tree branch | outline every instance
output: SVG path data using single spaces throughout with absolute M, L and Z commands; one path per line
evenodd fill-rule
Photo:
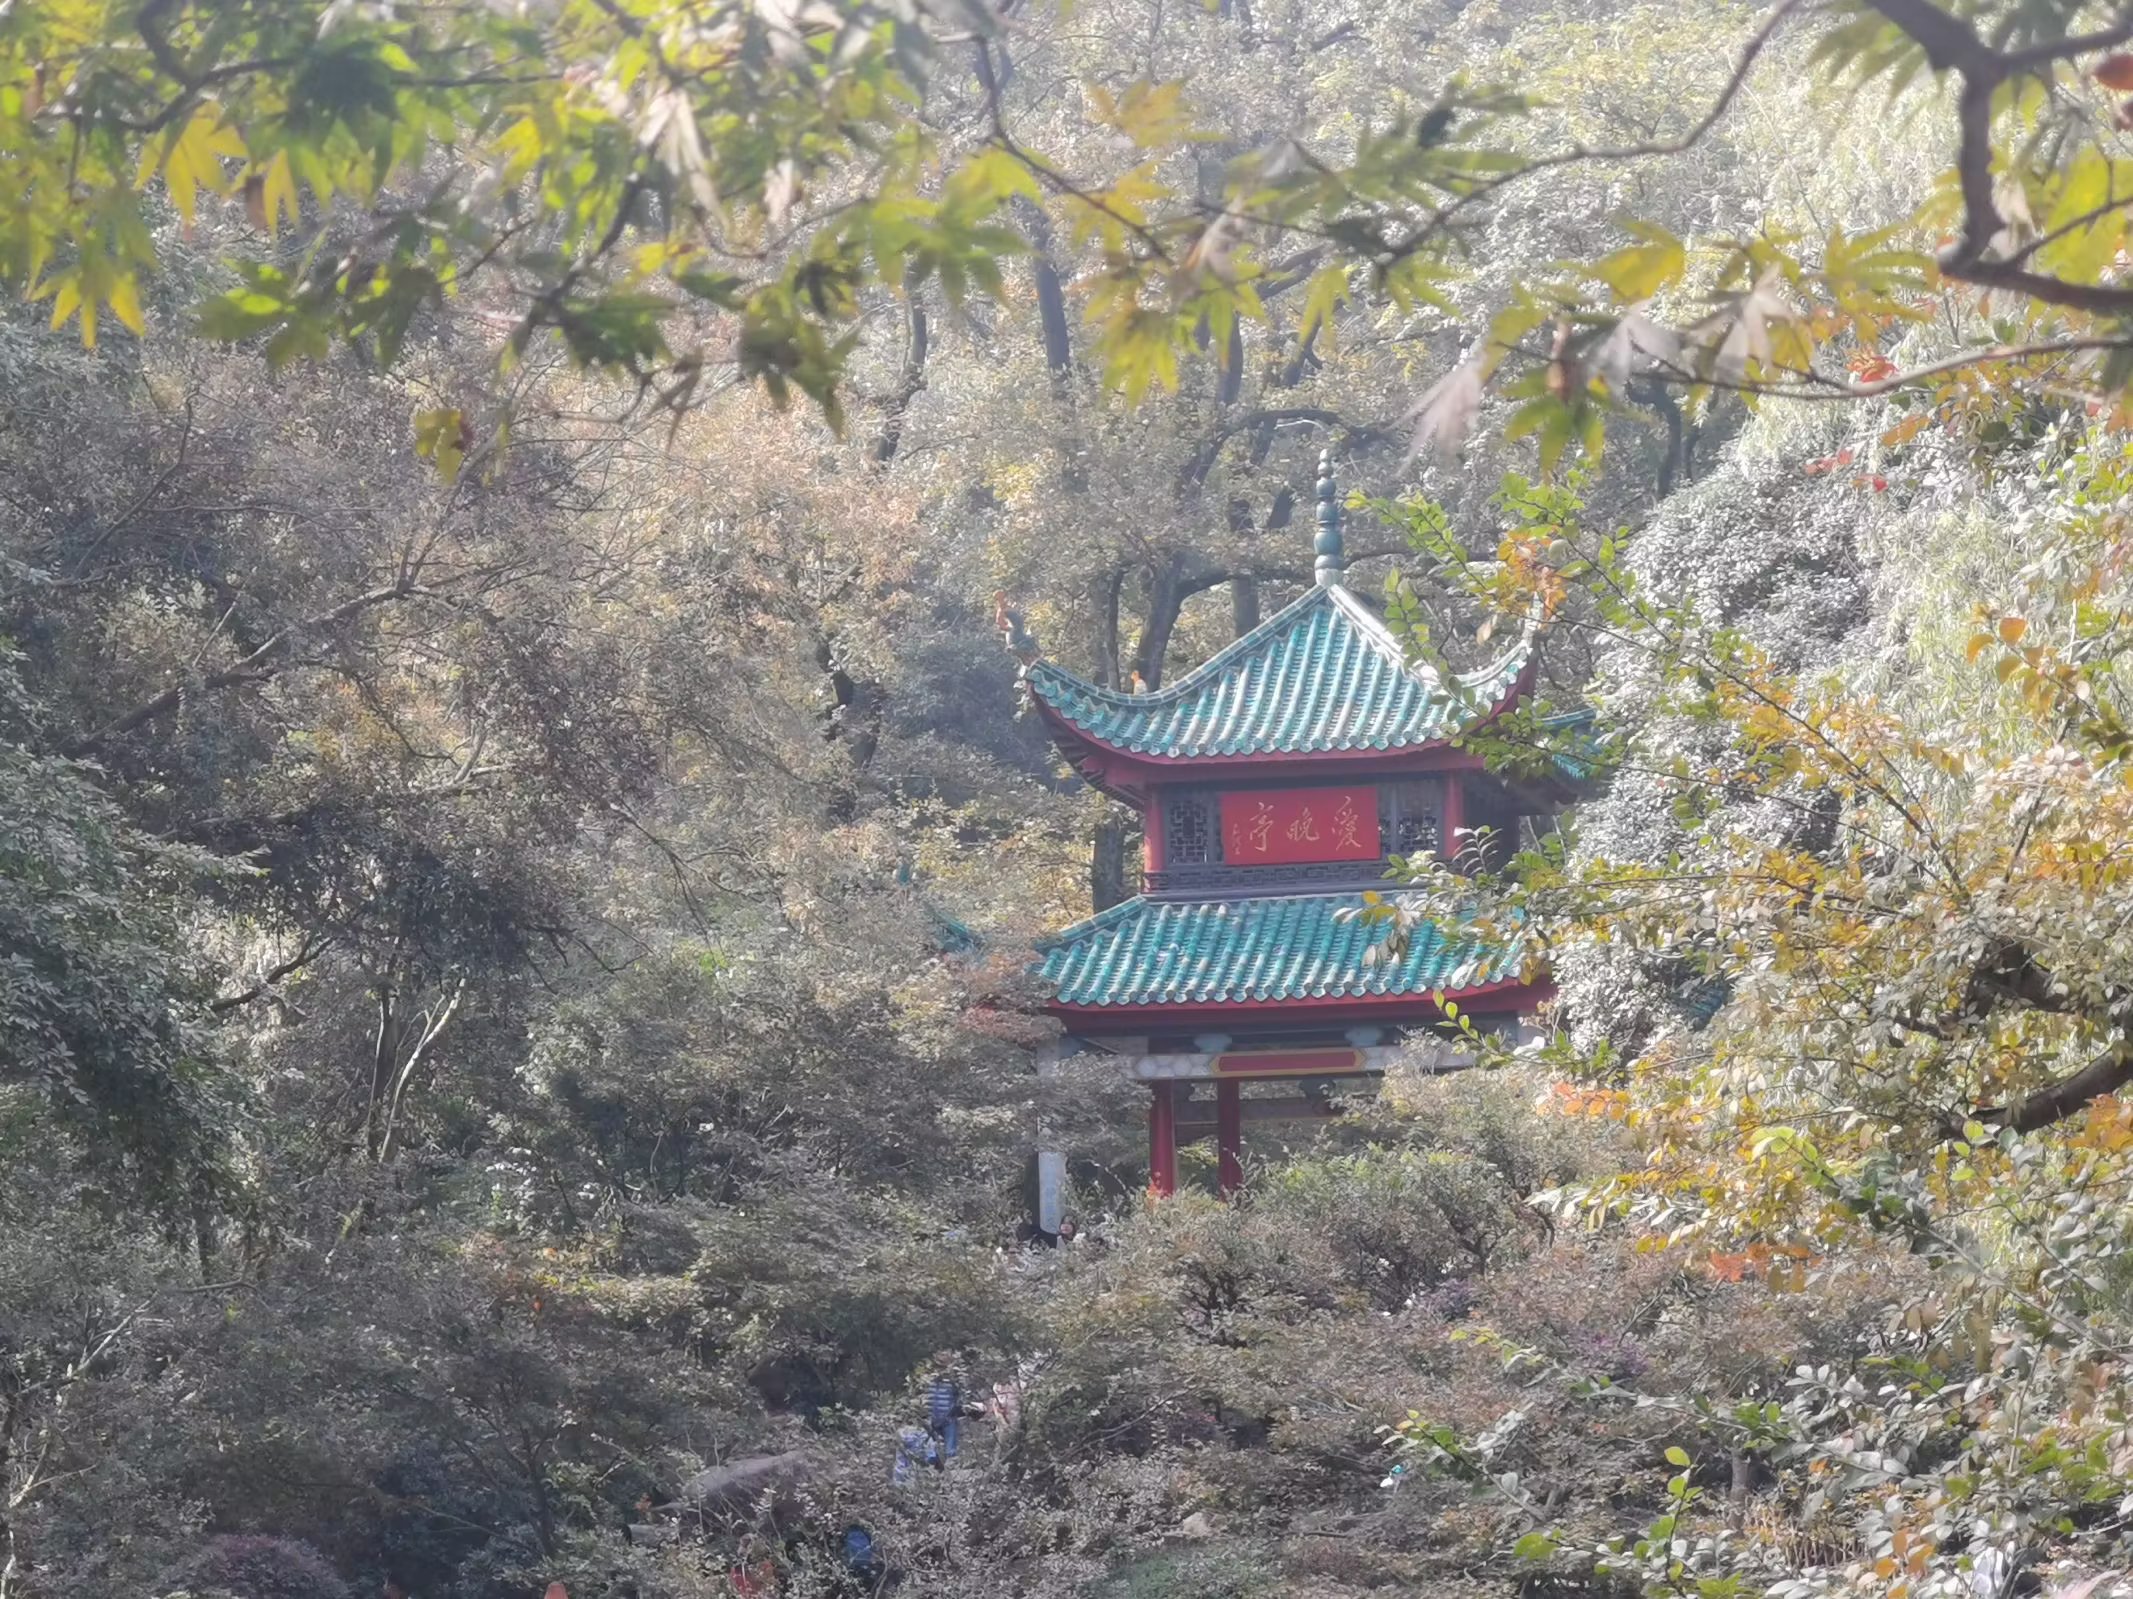
M 416 591 L 412 575 L 407 573 L 392 585 L 370 590 L 289 628 L 281 630 L 231 666 L 189 682 L 174 684 L 99 728 L 62 745 L 60 753 L 75 759 L 118 737 L 124 736 L 178 706 L 188 688 L 210 690 L 261 680 L 274 674 L 268 663 L 287 648 L 299 634 L 315 632 L 340 625 L 367 610 L 408 596 Z
M 2133 348 L 2133 335 L 2065 339 L 2018 345 L 1996 345 L 1947 357 L 1872 382 L 1850 382 L 1810 370 L 1778 369 L 1797 381 L 1782 383 L 1747 381 L 1730 382 L 1676 363 L 1660 363 L 1638 373 L 1638 379 L 1680 387 L 1699 387 L 1771 398 L 1816 402 L 1848 401 L 1881 396 L 1954 371 L 1990 362 L 2031 360 Z M 1535 361 L 1548 359 L 1545 354 L 1523 346 L 1507 346 L 1515 353 Z
M 1388 430 L 1378 424 L 1350 421 L 1337 412 L 1320 407 L 1298 406 L 1252 410 L 1237 415 L 1218 426 L 1188 460 L 1180 474 L 1181 487 L 1189 488 L 1204 482 L 1220 453 L 1222 446 L 1237 434 L 1289 423 L 1305 422 L 1342 430 L 1353 442 L 1388 437 Z
M 321 934 L 315 941 L 308 935 L 295 955 L 271 968 L 251 987 L 236 994 L 220 997 L 212 1001 L 209 1008 L 214 1014 L 222 1014 L 245 1005 L 262 996 L 279 981 L 301 969 L 333 943 L 332 934 Z
M 2078 283 L 2020 266 L 2026 254 L 1993 262 L 1985 258 L 2008 227 L 1994 196 L 1992 126 L 1994 98 L 1999 88 L 2012 78 L 2042 71 L 2066 60 L 2133 40 L 2133 9 L 2126 12 L 2114 27 L 2009 52 L 1988 46 L 1968 23 L 1925 0 L 1873 0 L 1874 9 L 1921 49 L 1935 71 L 1954 71 L 1962 80 L 1957 109 L 1958 133 L 1957 175 L 1964 208 L 1962 235 L 1939 258 L 1946 276 L 1985 287 L 2010 290 L 2048 304 L 2100 314 L 2112 314 L 2133 309 L 2133 289 Z
M 2009 1128 L 2018 1132 L 2033 1132 L 2051 1126 L 2081 1110 L 2094 1099 L 2115 1092 L 2133 1082 L 2133 1036 L 2125 1036 L 2107 1048 L 2079 1071 L 2046 1087 L 2015 1100 L 2005 1107 L 1978 1109 L 1973 1119 L 1990 1126 Z

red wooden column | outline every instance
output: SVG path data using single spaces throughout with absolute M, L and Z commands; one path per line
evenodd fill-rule
M 1231 1079 L 1217 1082 L 1218 1185 L 1223 1197 L 1233 1195 L 1244 1184 L 1241 1160 L 1241 1084 Z
M 1444 808 L 1441 823 L 1443 835 L 1442 859 L 1449 865 L 1455 865 L 1462 843 L 1458 835 L 1465 828 L 1463 782 L 1462 777 L 1455 772 L 1446 775 Z
M 1177 1179 L 1175 1113 L 1175 1083 L 1166 1080 L 1152 1083 L 1149 1119 L 1149 1142 L 1150 1192 L 1157 1197 L 1167 1197 L 1175 1193 Z

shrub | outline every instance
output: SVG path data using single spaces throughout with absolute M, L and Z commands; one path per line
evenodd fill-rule
M 159 1587 L 168 1595 L 228 1595 L 232 1599 L 352 1599 L 351 1591 L 318 1549 L 300 1540 L 250 1534 L 218 1536 L 166 1575 Z
M 1254 1599 L 1280 1591 L 1280 1582 L 1263 1551 L 1247 1546 L 1160 1552 L 1139 1559 L 1103 1578 L 1088 1591 L 1100 1599 Z
M 1516 1198 L 1491 1164 L 1463 1153 L 1372 1148 L 1335 1159 L 1296 1163 L 1270 1183 L 1264 1202 L 1296 1219 L 1322 1239 L 1343 1279 L 1383 1310 L 1396 1311 L 1446 1279 L 1485 1271 L 1524 1242 L 1528 1231 L 1518 1214 Z

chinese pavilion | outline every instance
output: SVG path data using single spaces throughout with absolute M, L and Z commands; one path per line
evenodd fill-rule
M 1115 1054 L 1149 1089 L 1150 1185 L 1158 1195 L 1175 1191 L 1179 1143 L 1214 1134 L 1221 1191 L 1241 1185 L 1243 1122 L 1331 1113 L 1330 1098 L 1403 1053 L 1439 1070 L 1461 1061 L 1441 1036 L 1449 1000 L 1479 1028 L 1518 1028 L 1549 990 L 1522 972 L 1519 952 L 1489 945 L 1452 921 L 1419 924 L 1396 959 L 1365 960 L 1379 931 L 1342 914 L 1382 886 L 1391 857 L 1451 852 L 1467 861 L 1510 848 L 1524 818 L 1553 815 L 1570 796 L 1558 783 L 1500 780 L 1454 739 L 1507 712 L 1531 689 L 1537 661 L 1531 632 L 1497 661 L 1449 682 L 1415 663 L 1372 608 L 1346 587 L 1342 521 L 1329 455 L 1318 481 L 1314 588 L 1170 686 L 1131 694 L 1098 687 L 1041 658 L 1017 620 L 1008 634 L 1029 696 L 1059 749 L 1093 785 L 1142 812 L 1145 891 L 1043 942 L 1038 967 L 1050 1013 L 1066 1027 L 1065 1050 Z

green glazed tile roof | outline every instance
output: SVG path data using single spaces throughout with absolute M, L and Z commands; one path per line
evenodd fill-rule
M 1427 923 L 1415 928 L 1404 960 L 1366 965 L 1363 952 L 1385 936 L 1378 926 L 1336 919 L 1336 911 L 1362 905 L 1361 891 L 1206 901 L 1131 899 L 1040 944 L 1038 972 L 1060 1004 L 1078 1006 L 1176 1005 L 1334 997 L 1371 997 L 1462 991 L 1520 975 L 1517 950 L 1490 950 L 1478 940 Z
M 1025 678 L 1037 698 L 1082 735 L 1109 748 L 1166 759 L 1407 749 L 1444 741 L 1507 701 L 1533 653 L 1530 636 L 1491 666 L 1461 676 L 1449 687 L 1426 669 L 1409 668 L 1400 643 L 1368 606 L 1344 587 L 1332 584 L 1312 591 L 1166 688 L 1140 695 L 1100 688 L 1046 661 L 1030 665 Z

